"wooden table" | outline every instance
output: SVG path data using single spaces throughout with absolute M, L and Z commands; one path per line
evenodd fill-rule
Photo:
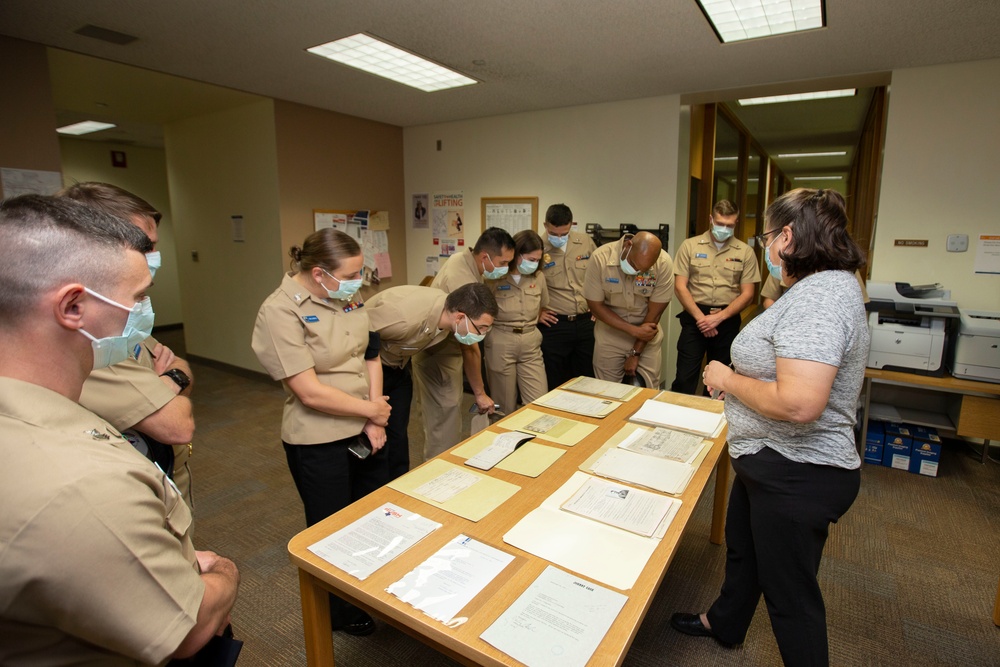
M 487 474 L 522 488 L 511 499 L 478 522 L 471 522 L 389 488 L 383 488 L 293 537 L 288 546 L 292 563 L 298 567 L 308 665 L 317 666 L 334 665 L 334 661 L 327 591 L 333 592 L 459 662 L 468 665 L 516 665 L 520 663 L 478 638 L 543 571 L 549 562 L 502 542 L 503 535 L 565 482 L 588 456 L 611 438 L 646 399 L 656 396 L 656 390 L 644 389 L 638 395 L 604 419 L 592 419 L 531 405 L 531 409 L 598 425 L 597 429 L 579 444 L 569 448 L 559 460 L 535 479 L 493 468 Z M 461 612 L 469 621 L 453 630 L 407 605 L 384 590 L 461 533 L 516 556 L 513 562 Z M 702 462 L 681 498 L 682 506 L 633 588 L 623 592 L 629 599 L 589 663 L 593 665 L 621 665 L 678 546 L 684 530 L 714 467 L 717 471 L 711 537 L 712 543 L 722 544 L 729 470 L 725 429 Z M 442 527 L 362 581 L 356 579 L 309 552 L 307 547 L 368 513 L 388 501 L 442 523 Z M 721 402 L 698 397 L 665 394 L 670 402 L 721 412 Z M 464 461 L 448 451 L 437 457 L 459 465 Z

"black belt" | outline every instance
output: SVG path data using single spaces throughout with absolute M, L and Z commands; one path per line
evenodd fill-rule
M 510 326 L 502 323 L 494 322 L 494 327 L 506 331 L 516 334 L 521 334 L 532 331 L 537 327 L 534 324 L 517 327 Z
M 589 318 L 591 314 L 590 311 L 586 311 L 586 312 L 578 314 L 569 315 L 557 314 L 558 319 L 572 322 L 580 318 L 587 317 Z
M 713 311 L 718 312 L 726 308 L 728 304 L 719 306 L 696 303 L 696 306 L 705 314 L 709 314 Z

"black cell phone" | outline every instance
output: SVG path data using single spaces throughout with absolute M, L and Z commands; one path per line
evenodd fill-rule
M 373 449 L 367 434 L 362 432 L 355 440 L 348 445 L 348 450 L 355 456 L 360 459 L 365 459 L 372 453 Z

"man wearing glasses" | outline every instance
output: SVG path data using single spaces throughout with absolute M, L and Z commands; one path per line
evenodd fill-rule
M 720 200 L 712 209 L 710 229 L 702 235 L 686 239 L 677 251 L 674 266 L 676 296 L 684 310 L 678 315 L 682 328 L 678 339 L 676 376 L 670 390 L 693 395 L 697 388 L 703 358 L 707 355 L 707 362 L 717 360 L 726 365 L 730 364 L 730 347 L 740 328 L 740 312 L 753 301 L 755 285 L 760 282 L 759 268 L 753 249 L 733 236 L 740 211 L 728 200 Z

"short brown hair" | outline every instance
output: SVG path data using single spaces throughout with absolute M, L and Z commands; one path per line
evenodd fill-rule
M 302 246 L 293 246 L 288 253 L 292 259 L 292 270 L 308 272 L 317 267 L 331 273 L 339 268 L 342 261 L 362 254 L 360 246 L 354 238 L 342 231 L 331 228 L 326 228 L 312 233 L 305 240 Z
M 75 184 L 61 190 L 56 196 L 69 198 L 120 218 L 128 222 L 132 221 L 133 216 L 144 216 L 153 219 L 156 225 L 160 224 L 161 214 L 154 207 L 145 200 L 130 192 L 112 184 L 97 182 L 84 182 Z
M 823 270 L 843 270 L 853 272 L 865 264 L 864 253 L 847 232 L 848 220 L 845 201 L 842 195 L 835 190 L 798 188 L 782 195 L 769 206 L 765 215 L 765 231 L 774 231 L 789 226 L 793 229 L 792 243 L 779 253 L 786 272 L 798 279 Z
M 739 210 L 734 203 L 727 199 L 723 199 L 714 204 L 712 211 L 713 215 L 727 216 L 739 215 Z
M 450 312 L 461 312 L 472 319 L 478 319 L 484 314 L 488 314 L 495 319 L 499 311 L 497 302 L 490 288 L 479 282 L 464 284 L 447 295 L 445 302 L 445 309 Z

